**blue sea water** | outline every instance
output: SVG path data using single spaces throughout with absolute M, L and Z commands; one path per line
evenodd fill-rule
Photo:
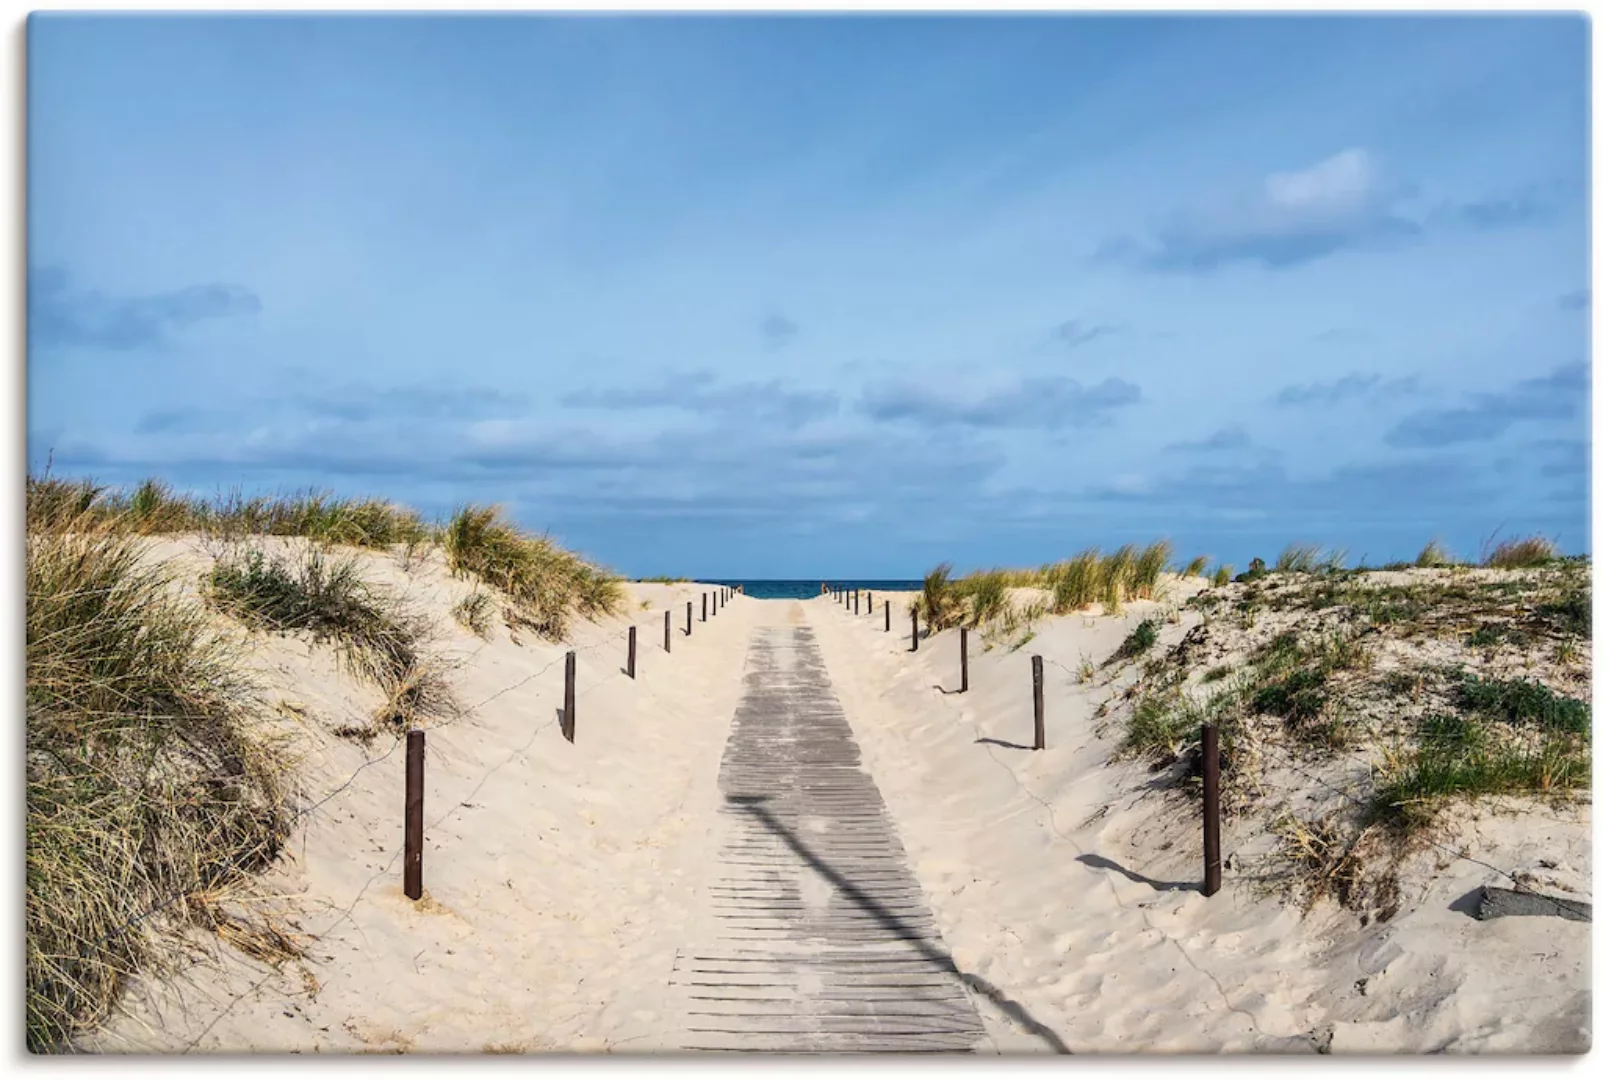
M 744 596 L 759 599 L 805 599 L 819 596 L 823 584 L 839 589 L 859 589 L 866 593 L 870 591 L 894 592 L 922 590 L 923 580 L 814 579 L 796 580 L 750 580 L 709 578 L 708 583 L 744 588 Z

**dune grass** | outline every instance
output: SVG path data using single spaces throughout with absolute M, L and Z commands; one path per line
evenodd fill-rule
M 36 1052 L 57 1049 L 68 1036 L 105 1018 L 127 977 L 162 961 L 152 922 L 135 921 L 162 902 L 215 890 L 272 860 L 287 833 L 287 760 L 257 730 L 255 693 L 199 605 L 182 598 L 167 570 L 144 563 L 142 542 L 93 513 L 90 489 L 59 487 L 36 493 L 30 486 L 26 548 L 26 1042 Z M 162 909 L 162 920 L 198 919 L 206 905 L 188 901 Z
M 1117 613 L 1125 601 L 1156 598 L 1159 579 L 1166 569 L 1173 550 L 1168 541 L 1159 541 L 1142 548 L 1127 544 L 1106 557 L 1094 547 L 1065 560 L 1033 569 L 994 569 L 977 571 L 963 578 L 953 578 L 951 564 L 945 562 L 926 574 L 918 603 L 919 613 L 933 633 L 960 625 L 975 627 L 996 623 L 1018 622 L 1024 613 L 1013 611 L 1009 596 L 1010 589 L 1031 588 L 1043 590 L 1051 596 L 1044 609 L 1059 615 L 1101 604 L 1107 613 Z M 1194 560 L 1189 572 L 1199 573 L 1206 560 Z
M 1484 560 L 1484 566 L 1502 569 L 1519 569 L 1546 566 L 1557 559 L 1557 548 L 1551 541 L 1541 536 L 1533 536 L 1525 538 L 1512 539 L 1499 543 Z
M 44 521 L 60 517 L 144 536 L 193 533 L 230 538 L 253 536 L 303 537 L 325 543 L 381 549 L 429 541 L 435 532 L 415 510 L 377 499 L 338 498 L 327 492 L 308 490 L 282 495 L 246 498 L 237 491 L 208 500 L 175 493 L 169 484 L 154 478 L 143 481 L 128 492 L 87 481 L 45 477 L 28 479 L 28 499 L 35 520 Z
M 353 558 L 332 558 L 316 547 L 307 547 L 296 559 L 252 548 L 224 557 L 214 565 L 208 578 L 208 599 L 223 611 L 256 629 L 278 632 L 306 631 L 316 640 L 336 642 L 351 673 L 380 687 L 389 698 L 379 721 L 400 732 L 419 717 L 446 715 L 453 709 L 449 691 L 437 668 L 423 655 L 429 624 L 362 578 Z
M 505 519 L 500 507 L 468 505 L 458 510 L 444 529 L 444 548 L 448 564 L 454 573 L 472 575 L 502 591 L 512 600 L 517 621 L 549 639 L 558 640 L 565 634 L 570 610 L 588 616 L 616 613 L 621 608 L 625 595 L 621 580 L 544 538 L 528 535 Z

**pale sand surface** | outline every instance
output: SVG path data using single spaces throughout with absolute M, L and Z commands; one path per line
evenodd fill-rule
M 389 557 L 362 556 L 365 567 L 436 618 L 463 716 L 428 732 L 424 901 L 414 905 L 400 893 L 404 753 L 387 734 L 365 749 L 329 731 L 370 714 L 380 697 L 340 670 L 327 646 L 256 634 L 250 654 L 294 754 L 308 802 L 348 785 L 297 827 L 287 854 L 260 885 L 313 941 L 306 961 L 274 970 L 208 942 L 177 975 L 138 982 L 119 1016 L 83 1048 L 130 1051 L 658 1051 L 682 1044 L 670 983 L 677 949 L 706 923 L 706 884 L 716 856 L 719 762 L 741 692 L 747 645 L 756 627 L 811 624 L 837 695 L 958 969 L 990 983 L 1027 1013 L 1028 1024 L 976 996 L 990 1045 L 1005 1052 L 1049 1049 L 1030 1024 L 1047 1027 L 1074 1052 L 1150 1050 L 1417 1050 L 1575 1050 L 1589 1044 L 1589 925 L 1544 917 L 1478 922 L 1448 906 L 1495 875 L 1469 861 L 1423 860 L 1395 919 L 1365 927 L 1327 903 L 1307 915 L 1231 881 L 1217 897 L 1200 897 L 1201 837 L 1195 806 L 1150 790 L 1144 766 L 1108 762 L 1118 732 L 1099 735 L 1092 714 L 1109 690 L 1081 688 L 1072 672 L 1083 657 L 1100 664 L 1154 603 L 1132 603 L 1123 616 L 1050 618 L 1022 651 L 972 649 L 971 693 L 956 695 L 956 633 L 942 633 L 908 653 L 905 597 L 897 596 L 889 635 L 879 610 L 853 617 L 832 600 L 736 601 L 703 625 L 698 586 L 631 585 L 628 612 L 572 631 L 579 669 L 576 744 L 558 734 L 565 645 L 510 638 L 499 620 L 488 644 L 454 624 L 448 610 L 473 588 L 432 562 L 403 573 Z M 1506 868 L 1556 857 L 1588 888 L 1591 848 L 1586 814 L 1533 808 L 1516 815 L 1475 814 L 1463 839 L 1477 857 Z M 1031 740 L 1029 653 L 1047 656 L 1047 751 L 1022 750 Z M 623 678 L 624 634 L 639 625 L 639 679 Z M 159 551 L 204 566 L 197 544 L 171 543 Z M 1225 855 L 1262 841 L 1226 827 Z M 674 611 L 673 654 L 662 655 L 662 610 Z M 684 600 L 696 601 L 694 635 L 683 636 Z M 1161 638 L 1176 641 L 1195 616 L 1183 615 Z

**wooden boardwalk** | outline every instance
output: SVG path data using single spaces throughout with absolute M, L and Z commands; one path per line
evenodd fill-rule
M 685 1018 L 684 1049 L 785 1052 L 968 1052 L 984 1037 L 982 1024 L 936 929 L 874 780 L 861 768 L 859 751 L 808 628 L 768 627 L 756 630 L 748 655 L 745 689 L 723 757 L 719 780 L 724 799 L 717 871 L 704 890 L 710 909 L 703 938 L 679 952 L 673 978 Z

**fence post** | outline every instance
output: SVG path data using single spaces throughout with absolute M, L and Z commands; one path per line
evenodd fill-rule
M 960 692 L 966 693 L 969 687 L 968 640 L 968 627 L 960 627 L 959 643 L 960 647 L 960 657 L 961 679 Z
M 671 653 L 671 612 L 664 610 L 664 645 L 665 653 Z
M 891 605 L 889 601 L 883 602 L 884 618 L 884 632 L 890 632 L 891 628 Z
M 1217 724 L 1206 724 L 1202 730 L 1204 842 L 1204 880 L 1202 892 L 1205 897 L 1215 894 L 1221 888 L 1221 840 L 1219 734 Z
M 916 607 L 910 607 L 912 631 L 912 640 L 911 651 L 916 652 L 918 649 L 918 612 Z
M 563 734 L 571 744 L 575 739 L 575 704 L 576 652 L 571 650 L 566 654 L 563 717 Z
M 693 601 L 687 601 L 686 605 L 687 633 L 687 637 L 691 635 L 693 624 Z
M 708 611 L 708 595 L 704 591 L 701 595 L 701 621 L 706 622 Z
M 1041 655 L 1032 655 L 1032 671 L 1034 702 L 1034 720 L 1035 728 L 1034 749 L 1038 750 L 1045 749 L 1046 745 L 1044 714 L 1044 695 L 1043 662 Z
M 872 593 L 870 590 L 867 595 L 868 605 L 868 614 L 872 614 L 873 606 L 872 608 L 873 602 Z
M 404 859 L 403 886 L 405 895 L 412 900 L 420 900 L 422 893 L 422 859 L 425 733 L 421 730 L 413 729 L 407 732 L 404 832 Z
M 853 589 L 853 610 L 854 614 L 861 614 L 861 590 Z
M 628 654 L 627 673 L 629 678 L 634 679 L 636 675 L 637 631 L 635 626 L 630 626 L 628 636 Z

